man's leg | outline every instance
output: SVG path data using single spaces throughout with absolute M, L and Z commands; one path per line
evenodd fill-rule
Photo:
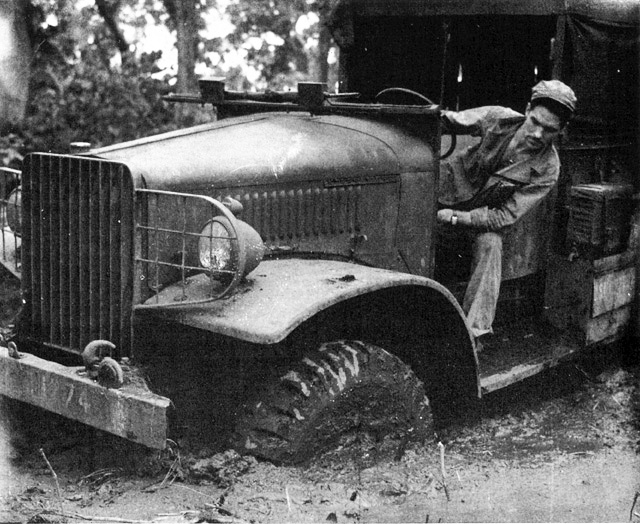
M 471 277 L 465 293 L 463 307 L 473 334 L 476 337 L 492 332 L 492 324 L 494 319 L 500 287 L 502 258 L 502 236 L 494 232 L 487 232 L 476 235 L 473 242 L 473 257 L 471 271 Z

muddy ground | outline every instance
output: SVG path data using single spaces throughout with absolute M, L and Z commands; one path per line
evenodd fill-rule
M 433 442 L 376 441 L 364 434 L 310 463 L 299 467 L 280 467 L 230 452 L 213 454 L 204 447 L 195 456 L 173 445 L 164 452 L 152 452 L 59 417 L 7 400 L 1 403 L 0 422 L 0 522 L 416 522 L 640 522 L 640 502 L 633 504 L 640 487 L 640 367 L 635 360 L 622 359 L 620 351 L 608 350 L 560 367 L 483 399 L 481 420 L 467 421 L 441 435 L 442 447 Z M 0 295 L 0 305 L 6 312 L 15 306 L 15 295 Z

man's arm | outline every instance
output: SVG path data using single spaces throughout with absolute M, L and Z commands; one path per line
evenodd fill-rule
M 533 208 L 546 197 L 556 182 L 548 182 L 541 184 L 530 184 L 518 189 L 504 204 L 497 208 L 491 209 L 486 206 L 466 211 L 460 211 L 449 209 L 438 210 L 437 217 L 438 222 L 455 226 L 462 226 L 471 227 L 487 231 L 496 231 L 513 224 Z
M 477 228 L 489 231 L 496 231 L 508 226 L 512 225 L 532 209 L 546 197 L 554 186 L 553 182 L 541 184 L 531 184 L 518 189 L 514 193 L 504 204 L 497 208 L 491 209 L 486 206 L 474 209 L 469 212 L 469 222 L 471 227 Z
M 483 127 L 487 122 L 502 118 L 509 118 L 522 116 L 521 114 L 511 109 L 499 106 L 484 106 L 482 107 L 474 108 L 456 112 L 446 110 L 442 111 L 442 117 L 448 127 L 457 134 L 467 134 L 475 136 L 482 136 Z

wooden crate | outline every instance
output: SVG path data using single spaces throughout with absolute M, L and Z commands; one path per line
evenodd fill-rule
M 632 305 L 635 294 L 636 275 L 634 263 L 634 254 L 631 250 L 618 254 L 591 260 L 583 258 L 572 260 L 552 254 L 548 268 L 545 292 L 545 316 L 552 325 L 563 330 L 567 329 L 578 330 L 585 345 L 608 342 L 621 338 L 625 333 L 631 318 Z

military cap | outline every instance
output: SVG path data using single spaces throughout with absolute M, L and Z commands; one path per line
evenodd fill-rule
M 575 111 L 577 100 L 575 93 L 569 86 L 558 80 L 542 80 L 532 88 L 532 94 L 531 99 L 532 101 L 537 99 L 544 98 L 553 100 L 566 107 L 573 113 Z

